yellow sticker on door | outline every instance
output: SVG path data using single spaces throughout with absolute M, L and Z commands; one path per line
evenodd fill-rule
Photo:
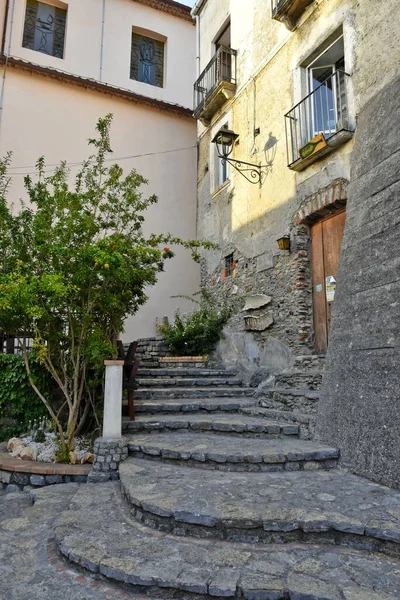
M 326 291 L 326 300 L 328 303 L 334 301 L 336 285 L 336 279 L 332 275 L 326 277 L 325 287 Z

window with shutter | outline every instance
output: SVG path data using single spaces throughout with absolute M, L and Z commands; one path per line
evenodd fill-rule
M 63 58 L 64 50 L 65 35 L 67 11 L 58 7 L 43 3 L 36 0 L 27 0 L 26 7 L 23 40 L 23 47 L 50 55 L 59 58 Z
M 146 36 L 133 32 L 132 36 L 131 59 L 130 78 L 134 80 L 159 87 L 163 87 L 164 73 L 164 43 Z

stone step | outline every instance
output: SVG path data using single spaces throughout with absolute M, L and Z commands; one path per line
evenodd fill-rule
M 318 404 L 320 396 L 320 392 L 307 390 L 276 388 L 263 391 L 263 396 L 260 400 L 259 404 L 263 407 L 273 409 L 292 411 L 296 410 L 303 413 L 316 414 L 318 408 Z
M 121 465 L 120 474 L 122 488 L 136 518 L 153 528 L 180 535 L 254 543 L 291 543 L 296 542 L 350 545 L 370 551 L 380 551 L 400 558 L 400 522 L 399 518 L 400 492 L 371 482 L 338 469 L 327 471 L 278 473 L 250 473 L 212 472 L 175 465 L 134 458 L 129 458 Z
M 290 438 L 268 439 L 260 439 L 242 438 L 239 444 L 236 437 L 227 435 L 215 435 L 207 433 L 194 433 L 189 431 L 182 433 L 160 433 L 156 435 L 139 433 L 127 436 L 129 452 L 137 457 L 151 458 L 163 461 L 170 461 L 201 468 L 236 471 L 286 471 L 332 468 L 336 466 L 339 453 L 337 449 L 322 444 Z
M 226 542 L 213 539 L 207 540 L 180 538 L 149 529 L 132 520 L 120 498 L 117 484 L 88 484 L 81 487 L 73 498 L 69 510 L 62 511 L 55 522 L 55 542 L 60 552 L 72 563 L 111 580 L 125 583 L 127 595 L 146 592 L 150 597 L 167 598 L 234 598 L 250 600 L 398 600 L 400 593 L 400 560 L 353 549 L 301 544 L 278 544 L 268 547 Z
M 275 376 L 275 386 L 278 388 L 291 389 L 295 389 L 320 390 L 322 383 L 322 376 L 321 372 L 310 371 L 306 372 L 298 371 L 294 371 L 289 373 L 282 373 Z
M 294 423 L 299 424 L 300 434 L 300 438 L 308 440 L 313 438 L 316 422 L 316 414 L 311 414 L 303 413 L 297 410 L 290 411 L 286 410 L 270 409 L 259 406 L 254 406 L 246 407 L 246 406 L 239 409 L 240 414 L 248 415 L 257 418 L 263 418 L 276 420 L 281 422 Z
M 208 378 L 204 377 L 194 378 L 164 377 L 156 377 L 154 378 L 138 378 L 138 383 L 141 389 L 148 387 L 156 387 L 160 388 L 176 386 L 177 387 L 199 387 L 208 386 L 213 387 L 234 386 L 238 387 L 242 386 L 242 380 L 237 378 Z
M 182 412 L 186 413 L 191 412 L 202 412 L 207 413 L 216 411 L 231 412 L 237 412 L 240 408 L 253 407 L 256 401 L 254 398 L 205 398 L 193 399 L 188 401 L 176 399 L 176 400 L 167 399 L 157 400 L 153 399 L 149 400 L 137 400 L 135 391 L 135 411 L 139 414 L 156 414 L 165 413 L 165 414 Z
M 174 386 L 174 389 L 155 388 L 146 388 L 142 387 L 135 392 L 135 399 L 155 399 L 159 400 L 164 399 L 170 399 L 183 398 L 187 399 L 198 398 L 216 398 L 246 396 L 250 396 L 254 395 L 254 390 L 250 388 L 230 387 L 196 387 L 192 388 L 188 387 Z
M 189 430 L 195 432 L 211 431 L 216 434 L 229 432 L 232 435 L 251 437 L 267 437 L 284 435 L 297 436 L 299 432 L 299 425 L 292 423 L 287 423 L 235 414 L 214 413 L 209 415 L 199 414 L 185 414 L 179 413 L 175 415 L 153 416 L 138 416 L 135 421 L 123 420 L 123 433 L 129 433 L 140 432 L 144 431 L 153 432 L 176 430 Z
M 179 377 L 181 378 L 192 377 L 196 378 L 201 377 L 220 377 L 225 378 L 237 376 L 237 371 L 233 369 L 231 370 L 223 370 L 203 368 L 198 369 L 194 368 L 172 368 L 174 367 L 167 368 L 159 367 L 158 369 L 144 368 L 138 368 L 138 376 L 143 378 L 162 377 L 160 378 L 169 377 Z

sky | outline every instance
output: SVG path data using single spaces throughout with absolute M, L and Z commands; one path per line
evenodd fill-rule
M 193 7 L 193 6 L 195 2 L 195 0 L 177 0 L 183 4 L 185 4 L 191 7 Z

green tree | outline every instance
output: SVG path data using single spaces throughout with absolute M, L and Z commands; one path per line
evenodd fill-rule
M 96 152 L 82 165 L 71 186 L 69 170 L 64 162 L 48 176 L 44 157 L 37 160 L 37 178 L 25 177 L 25 185 L 29 202 L 13 212 L 6 201 L 9 184 L 7 173 L 11 157 L 7 155 L 0 163 L 0 330 L 15 334 L 29 332 L 34 341 L 35 356 L 49 372 L 61 392 L 63 407 L 68 413 L 66 435 L 59 414 L 37 387 L 30 371 L 26 347 L 23 351 L 30 384 L 47 408 L 57 428 L 61 443 L 66 452 L 73 448 L 75 435 L 93 409 L 93 369 L 102 367 L 104 358 L 116 356 L 116 341 L 127 317 L 135 313 L 146 300 L 145 287 L 154 285 L 165 261 L 174 255 L 165 244 L 179 244 L 189 249 L 195 260 L 199 259 L 198 249 L 214 247 L 209 242 L 184 241 L 167 234 L 155 234 L 147 238 L 142 231 L 145 210 L 157 201 L 157 196 L 144 197 L 140 188 L 148 182 L 133 169 L 125 176 L 119 164 L 109 164 L 111 114 L 97 122 L 98 137 L 88 140 Z

